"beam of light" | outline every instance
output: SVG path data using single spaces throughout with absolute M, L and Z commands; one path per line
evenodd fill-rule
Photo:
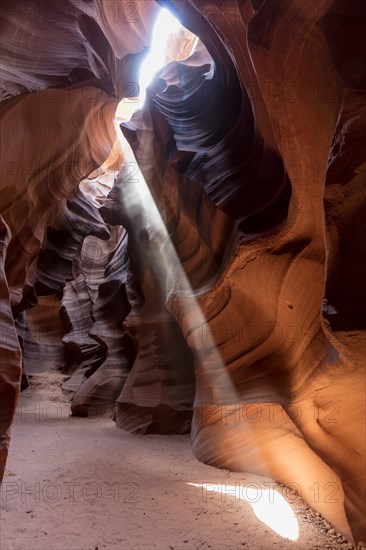
M 158 243 L 155 259 L 158 265 L 164 268 L 166 275 L 166 281 L 174 281 L 175 288 L 179 287 L 178 295 L 189 299 L 190 304 L 184 307 L 184 325 L 188 327 L 189 337 L 189 344 L 197 356 L 200 367 L 211 382 L 212 388 L 212 405 L 237 402 L 238 395 L 212 335 L 207 331 L 203 344 L 203 327 L 207 325 L 207 321 L 195 296 L 196 294 L 189 282 L 163 220 L 144 177 L 131 148 L 121 131 L 119 125 L 123 120 L 127 120 L 123 113 L 126 103 L 121 101 L 114 120 L 116 132 L 124 157 L 124 161 L 120 168 L 120 174 L 128 172 L 125 168 L 129 166 L 134 168 L 133 174 L 128 177 L 128 197 L 125 192 L 124 200 L 128 210 L 135 213 L 139 212 L 145 221 L 148 232 L 154 235 Z M 133 111 L 141 108 L 146 94 L 146 88 L 157 71 L 162 68 L 167 57 L 167 47 L 169 36 L 178 30 L 181 25 L 179 21 L 173 17 L 168 10 L 162 9 L 157 18 L 153 33 L 153 37 L 150 52 L 142 65 L 140 75 L 140 96 L 139 101 L 134 103 Z M 130 105 L 127 113 L 131 112 Z M 209 289 L 201 289 L 202 292 Z M 195 48 L 196 40 L 193 45 Z
M 250 504 L 256 517 L 279 535 L 287 539 L 294 541 L 299 538 L 299 527 L 297 519 L 290 505 L 279 492 L 272 488 L 268 489 L 263 489 L 259 487 L 247 486 L 238 484 L 231 486 L 216 484 L 201 484 L 189 483 L 187 484 L 196 487 L 202 487 L 205 491 L 222 493 L 224 499 L 227 494 L 235 498 L 236 501 L 242 500 Z
M 197 294 L 191 286 L 163 220 L 162 216 L 153 198 L 148 185 L 129 144 L 122 134 L 119 127 L 123 110 L 116 113 L 116 129 L 125 158 L 119 174 L 126 183 L 123 200 L 126 207 L 126 211 L 143 219 L 154 247 L 154 258 L 157 265 L 163 269 L 164 275 L 161 284 L 165 288 L 173 284 L 176 298 L 183 297 L 187 300 L 184 304 L 177 302 L 184 311 L 182 329 L 187 336 L 189 345 L 195 353 L 199 369 L 208 380 L 212 390 L 212 406 L 237 403 L 238 394 L 215 342 L 213 335 L 207 330 L 203 341 L 202 328 L 206 325 L 207 321 L 196 296 Z M 248 491 L 246 500 L 251 504 L 258 519 L 266 524 L 276 532 L 285 538 L 296 540 L 298 536 L 298 526 L 296 518 L 288 504 L 279 493 L 275 492 L 273 502 L 270 501 L 270 490 L 262 491 L 260 500 L 254 502 Z M 141 107 L 146 95 L 146 88 L 156 71 L 163 66 L 166 55 L 167 36 L 180 25 L 166 10 L 162 10 L 155 27 L 153 43 L 150 54 L 142 66 L 140 83 L 141 97 L 133 106 L 134 111 Z M 195 406 L 200 405 L 200 395 L 196 393 Z M 153 142 L 143 144 L 146 153 L 146 144 L 153 152 Z M 150 166 L 144 171 L 149 180 Z M 160 66 L 151 64 L 153 59 L 159 62 Z M 160 49 L 159 53 L 155 55 L 155 49 Z M 133 167 L 133 173 L 129 172 L 129 167 Z M 122 108 L 127 104 L 121 102 Z M 207 290 L 202 288 L 200 292 Z
M 137 207 L 140 212 L 148 230 L 154 237 L 154 242 L 157 243 L 155 260 L 164 270 L 167 281 L 174 279 L 178 295 L 189 299 L 190 305 L 185 307 L 184 323 L 189 329 L 190 345 L 197 354 L 200 365 L 211 380 L 214 394 L 214 403 L 224 404 L 228 400 L 235 403 L 237 399 L 237 393 L 212 335 L 207 331 L 203 344 L 202 329 L 207 323 L 206 319 L 181 263 L 163 220 L 144 177 L 138 165 L 132 150 L 125 139 L 123 145 L 125 157 L 124 167 L 134 167 L 136 172 L 128 176 L 129 193 L 123 197 L 128 210 L 135 212 Z M 223 396 L 220 391 L 220 387 L 224 388 Z M 213 369 L 215 376 L 210 373 Z
M 154 257 L 156 264 L 165 273 L 161 282 L 163 293 L 169 285 L 174 287 L 174 295 L 182 312 L 180 324 L 190 346 L 196 355 L 196 360 L 200 371 L 207 380 L 211 388 L 210 404 L 206 401 L 202 404 L 202 398 L 197 392 L 194 406 L 211 405 L 215 407 L 231 403 L 235 404 L 238 400 L 238 394 L 215 342 L 213 335 L 207 330 L 203 340 L 203 327 L 207 325 L 207 321 L 198 301 L 196 292 L 191 286 L 163 220 L 162 216 L 153 198 L 148 185 L 131 148 L 121 131 L 119 126 L 120 122 L 128 120 L 132 113 L 142 106 L 149 81 L 163 65 L 167 57 L 165 50 L 169 34 L 177 30 L 180 24 L 167 10 L 162 10 L 157 20 L 151 51 L 141 68 L 140 83 L 141 95 L 138 102 L 129 105 L 127 116 L 124 110 L 128 104 L 122 101 L 115 117 L 115 128 L 124 156 L 124 161 L 119 170 L 117 178 L 122 177 L 121 181 L 126 183 L 123 200 L 126 207 L 126 212 L 131 212 L 131 217 L 136 216 L 143 220 L 154 247 Z M 153 142 L 141 144 L 144 151 L 142 158 L 146 152 L 146 146 L 153 152 Z M 148 180 L 151 167 L 149 161 L 143 170 Z M 205 293 L 208 289 L 200 289 L 200 293 Z M 148 110 L 143 116 L 149 118 Z M 155 66 L 150 65 L 154 58 Z M 155 50 L 161 50 L 155 55 Z M 134 169 L 129 173 L 129 167 Z M 192 49 L 197 45 L 196 40 Z

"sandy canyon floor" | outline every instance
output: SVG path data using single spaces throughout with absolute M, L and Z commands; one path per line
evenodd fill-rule
M 353 548 L 318 514 L 312 511 L 301 498 L 290 493 L 283 487 L 256 476 L 219 470 L 198 462 L 192 454 L 189 436 L 135 436 L 117 429 L 113 421 L 105 418 L 92 419 L 71 417 L 69 405 L 60 389 L 63 377 L 53 372 L 33 377 L 29 388 L 22 394 L 13 428 L 10 452 L 1 495 L 0 550 L 7 550 L 183 550 L 210 549 L 214 550 L 349 549 Z M 283 495 L 289 504 L 280 515 L 277 499 L 266 509 L 270 515 L 262 516 L 257 505 L 266 491 L 268 501 L 270 492 Z M 286 523 L 284 529 L 297 522 L 299 533 L 297 540 L 286 539 L 271 528 L 271 522 L 279 523 L 280 519 Z

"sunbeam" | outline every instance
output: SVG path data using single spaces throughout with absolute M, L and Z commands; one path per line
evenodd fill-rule
M 167 57 L 167 46 L 169 37 L 182 26 L 166 9 L 161 9 L 154 28 L 153 39 L 150 52 L 142 65 L 140 75 L 140 95 L 137 102 L 130 104 L 124 112 L 126 103 L 120 101 L 120 108 L 116 111 L 115 124 L 116 132 L 122 148 L 124 157 L 124 162 L 120 169 L 120 177 L 128 184 L 129 190 L 128 197 L 124 194 L 124 200 L 130 200 L 134 207 L 134 213 L 137 207 L 143 216 L 148 230 L 152 231 L 161 244 L 156 260 L 166 273 L 166 280 L 173 279 L 178 282 L 180 295 L 189 298 L 190 304 L 185 310 L 185 321 L 190 331 L 190 343 L 198 357 L 201 368 L 205 368 L 208 378 L 211 370 L 209 365 L 213 362 L 221 367 L 219 371 L 221 380 L 225 381 L 222 385 L 212 380 L 213 388 L 225 387 L 225 399 L 231 399 L 235 403 L 237 399 L 237 393 L 228 374 L 213 337 L 208 333 L 203 347 L 201 332 L 199 328 L 203 327 L 207 322 L 196 298 L 197 293 L 193 291 L 167 230 L 161 215 L 152 196 L 148 185 L 130 146 L 120 130 L 119 125 L 122 121 L 126 121 L 131 115 L 131 110 L 135 111 L 141 108 L 146 96 L 146 88 L 149 84 L 158 70 L 165 65 Z M 219 391 L 213 398 L 213 404 L 224 404 L 224 397 Z M 128 173 L 128 167 L 134 167 L 133 175 Z M 195 40 L 191 52 L 197 44 Z M 174 276 L 169 275 L 174 271 Z

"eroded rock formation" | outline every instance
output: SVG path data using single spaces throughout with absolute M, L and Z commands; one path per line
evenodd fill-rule
M 200 460 L 221 467 L 267 475 L 295 489 L 340 530 L 355 541 L 366 540 L 365 393 L 366 316 L 365 183 L 365 6 L 359 0 L 243 0 L 204 2 L 200 0 L 114 2 L 70 0 L 48 2 L 2 1 L 1 74 L 2 89 L 1 120 L 1 294 L 0 391 L 4 406 L 0 435 L 1 469 L 5 464 L 10 426 L 20 386 L 23 356 L 23 385 L 37 366 L 60 368 L 71 375 L 64 388 L 70 396 L 73 415 L 113 414 L 118 427 L 137 433 L 191 433 L 194 453 Z M 192 36 L 183 31 L 170 46 L 168 66 L 161 70 L 148 91 L 145 107 L 119 128 L 132 150 L 120 148 L 113 121 L 119 100 L 136 93 L 137 71 L 150 40 L 159 4 L 167 6 L 199 40 L 191 54 Z M 103 185 L 103 174 L 113 184 Z M 177 39 L 183 49 L 177 57 Z

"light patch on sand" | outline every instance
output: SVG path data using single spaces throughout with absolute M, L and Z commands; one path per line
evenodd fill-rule
M 294 541 L 299 538 L 299 525 L 296 517 L 290 505 L 279 492 L 272 488 L 268 489 L 263 489 L 259 487 L 237 485 L 231 486 L 209 483 L 203 484 L 188 483 L 196 487 L 202 487 L 205 491 L 216 492 L 234 497 L 236 501 L 242 500 L 250 504 L 256 517 L 263 523 L 264 523 L 275 532 L 284 538 Z

